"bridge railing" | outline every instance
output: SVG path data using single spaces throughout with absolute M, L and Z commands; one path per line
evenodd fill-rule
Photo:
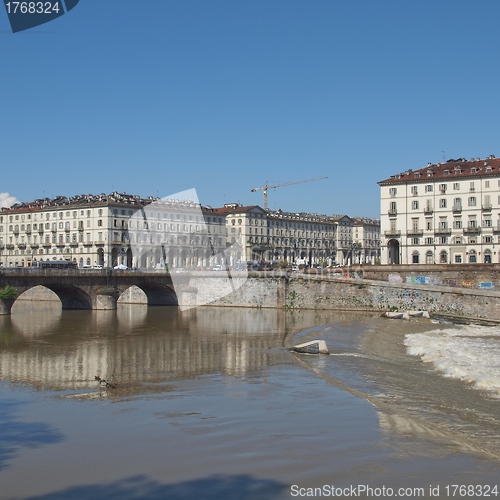
M 165 270 L 149 269 L 139 269 L 117 270 L 108 268 L 98 269 L 83 269 L 79 268 L 67 269 L 41 269 L 33 267 L 4 268 L 0 266 L 0 275 L 9 276 L 29 275 L 30 276 L 44 276 L 79 275 L 95 275 L 100 276 L 109 274 L 124 275 L 131 273 L 150 274 L 168 274 Z

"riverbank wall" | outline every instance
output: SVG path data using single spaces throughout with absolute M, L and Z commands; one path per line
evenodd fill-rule
M 221 288 L 217 278 L 191 278 L 190 283 L 191 290 L 196 290 L 195 299 L 192 291 L 181 295 L 179 302 L 185 305 L 194 305 L 193 299 L 199 304 L 208 304 L 212 306 L 330 310 L 351 310 L 368 311 L 380 313 L 386 311 L 425 310 L 436 315 L 455 317 L 471 320 L 476 319 L 487 321 L 500 322 L 500 292 L 492 288 L 468 288 L 435 284 L 431 281 L 413 282 L 411 278 L 406 282 L 393 282 L 380 280 L 344 277 L 330 277 L 310 275 L 273 275 L 269 272 L 267 276 L 252 275 L 236 291 L 211 301 Z M 485 280 L 478 283 L 491 283 Z

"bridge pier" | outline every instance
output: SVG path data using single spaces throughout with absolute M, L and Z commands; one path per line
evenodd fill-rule
M 118 289 L 111 287 L 106 287 L 98 290 L 97 291 L 93 300 L 92 309 L 97 310 L 117 310 L 117 302 L 119 295 Z
M 10 315 L 13 304 L 15 300 L 16 299 L 0 299 L 0 315 Z

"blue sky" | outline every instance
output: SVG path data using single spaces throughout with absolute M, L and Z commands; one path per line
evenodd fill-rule
M 195 187 L 201 203 L 216 206 L 231 202 L 262 205 L 262 191 L 251 193 L 250 188 L 323 176 L 329 179 L 270 190 L 268 208 L 333 214 L 379 216 L 379 181 L 404 170 L 451 158 L 500 156 L 499 139 L 500 37 L 496 28 L 500 13 L 500 1 L 428 0 L 201 1 L 181 0 L 82 0 L 72 11 L 51 23 L 12 35 L 3 6 L 0 11 L 0 191 L 26 202 L 41 197 L 117 191 L 160 197 Z

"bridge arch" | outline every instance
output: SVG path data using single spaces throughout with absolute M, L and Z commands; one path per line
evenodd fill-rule
M 134 286 L 143 291 L 147 299 L 147 304 L 151 306 L 160 305 L 177 306 L 178 304 L 177 296 L 174 290 L 170 286 L 154 283 L 149 283 L 141 282 L 131 286 L 119 287 L 120 297 L 128 290 L 129 290 Z
M 63 309 L 92 309 L 92 299 L 85 291 L 78 287 L 73 285 L 59 284 L 45 284 L 43 285 L 36 285 L 25 289 L 16 299 L 17 300 L 26 293 L 38 287 L 43 287 L 53 292 L 59 299 Z

